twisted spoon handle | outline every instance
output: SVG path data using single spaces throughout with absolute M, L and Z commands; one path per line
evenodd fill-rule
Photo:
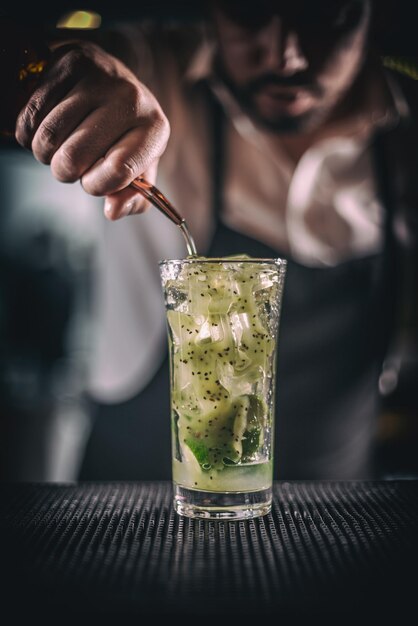
M 181 226 L 185 219 L 180 215 L 164 195 L 161 191 L 141 176 L 134 179 L 130 184 L 130 185 L 138 191 L 150 202 L 161 211 L 178 226 Z

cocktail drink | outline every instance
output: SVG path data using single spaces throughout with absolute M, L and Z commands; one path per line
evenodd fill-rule
M 180 260 L 166 260 L 159 264 L 165 299 L 169 345 L 174 505 L 178 513 L 192 517 L 243 519 L 262 515 L 270 511 L 272 496 L 274 413 L 275 402 L 277 343 L 282 295 L 287 262 L 281 259 L 254 259 L 244 255 L 239 257 L 214 258 L 190 257 Z

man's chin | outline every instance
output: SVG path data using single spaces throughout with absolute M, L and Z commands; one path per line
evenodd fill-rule
M 256 108 L 254 108 L 248 112 L 251 118 L 256 125 L 261 128 L 268 131 L 278 133 L 296 133 L 310 130 L 316 126 L 316 116 L 311 113 L 306 113 L 298 115 L 281 114 L 279 115 L 268 115 Z
M 242 108 L 257 125 L 271 132 L 300 132 L 311 130 L 321 123 L 326 115 L 316 95 L 311 90 L 305 89 L 285 88 L 274 85 L 266 86 L 254 92 L 238 89 L 232 82 L 223 79 Z
M 291 133 L 306 132 L 313 130 L 321 124 L 326 116 L 326 111 L 314 106 L 301 108 L 299 113 L 296 109 L 290 109 L 284 106 L 270 107 L 261 106 L 261 104 L 254 101 L 247 105 L 247 112 L 257 126 L 261 127 L 268 131 L 280 133 L 287 132 Z
M 259 111 L 262 116 L 271 118 L 283 116 L 292 117 L 301 116 L 307 114 L 317 106 L 317 101 L 313 94 L 308 90 L 288 89 L 273 87 L 266 87 L 253 96 L 253 106 Z

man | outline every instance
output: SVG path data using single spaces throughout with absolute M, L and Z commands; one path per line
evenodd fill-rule
M 392 224 L 393 199 L 381 161 L 384 136 L 406 151 L 408 140 L 402 133 L 408 105 L 399 83 L 385 72 L 370 44 L 372 5 L 369 0 L 263 0 L 247 5 L 234 0 L 216 0 L 209 3 L 210 20 L 200 29 L 125 27 L 135 53 L 127 65 L 89 42 L 58 47 L 46 77 L 18 118 L 15 137 L 43 163 L 49 164 L 55 177 L 64 182 L 80 181 L 87 193 L 105 197 L 104 211 L 108 221 L 104 226 L 97 287 L 97 330 L 89 390 L 96 417 L 80 477 L 85 478 L 168 478 L 170 474 L 168 378 L 164 313 L 157 264 L 163 258 L 184 256 L 184 242 L 171 223 L 152 209 L 138 217 L 123 218 L 144 212 L 148 205 L 128 184 L 139 174 L 158 185 L 186 218 L 201 255 L 218 256 L 242 252 L 259 257 L 284 256 L 288 261 L 279 344 L 276 426 L 275 476 L 283 479 L 312 478 L 350 479 L 374 476 L 373 453 L 379 408 L 378 378 L 396 320 L 397 253 Z

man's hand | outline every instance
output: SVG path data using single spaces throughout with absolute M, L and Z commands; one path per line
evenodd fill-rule
M 128 185 L 135 177 L 142 175 L 151 182 L 155 182 L 158 161 L 165 149 L 170 132 L 169 123 L 156 99 L 145 85 L 141 83 L 125 65 L 93 43 L 83 42 L 78 44 L 66 44 L 56 49 L 43 80 L 19 115 L 16 127 L 16 139 L 22 146 L 31 150 L 38 161 L 50 165 L 53 174 L 59 181 L 71 183 L 80 180 L 85 191 L 95 196 L 105 196 L 105 214 L 108 219 L 114 220 L 129 214 L 143 212 L 148 205 L 147 201 Z

